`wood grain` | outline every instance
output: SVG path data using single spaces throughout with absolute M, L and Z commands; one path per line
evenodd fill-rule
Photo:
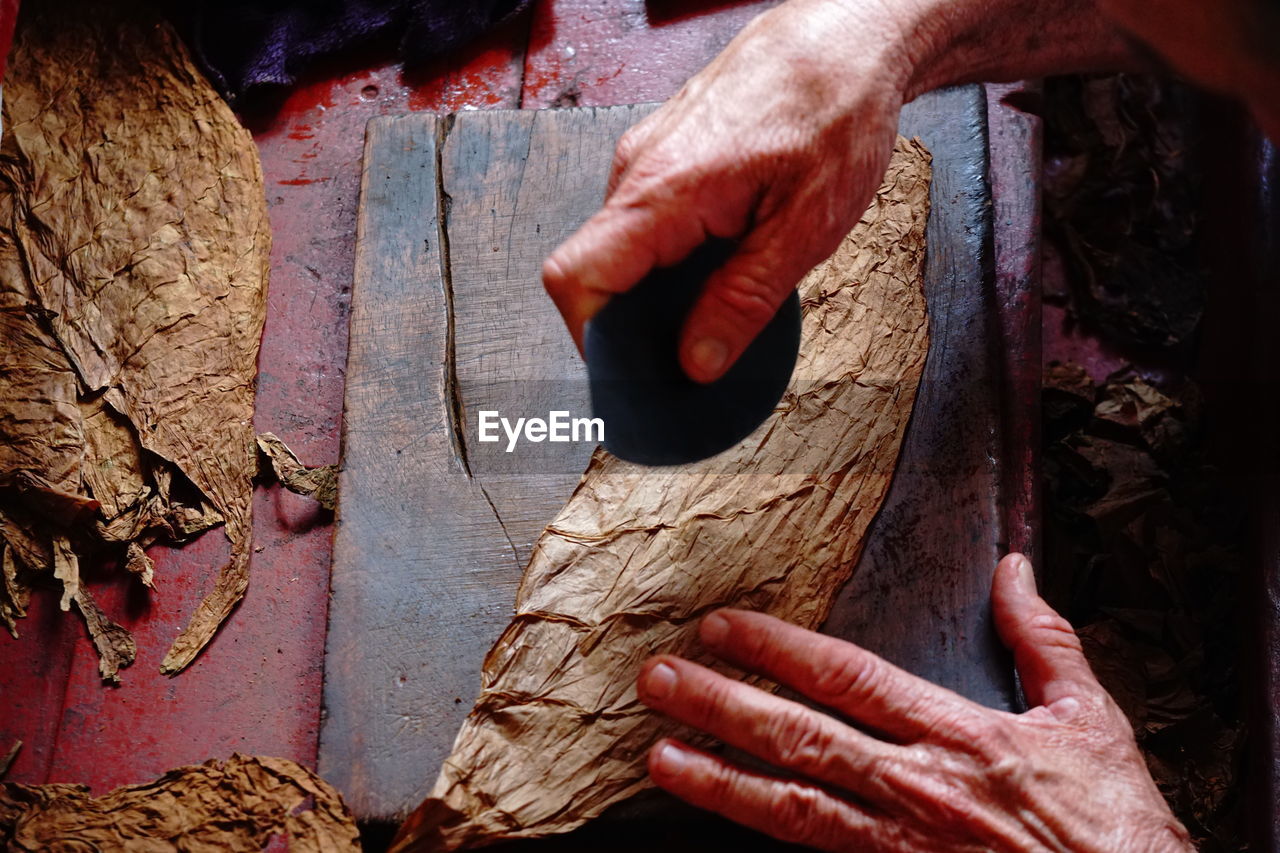
M 538 412 L 550 406 L 587 410 L 583 368 L 536 274 L 544 255 L 599 206 L 615 139 L 652 106 L 547 111 L 502 111 L 375 119 L 368 129 L 347 380 L 346 427 L 333 577 L 320 768 L 365 819 L 395 820 L 421 801 L 479 689 L 480 662 L 508 619 L 531 543 L 564 503 L 585 466 L 589 448 L 575 444 L 545 445 L 536 465 L 474 441 L 476 412 L 485 409 Z M 926 286 L 933 346 L 895 483 L 853 580 L 845 587 L 824 630 L 853 639 L 924 675 L 993 706 L 1012 707 L 1011 674 L 988 625 L 988 579 L 1002 548 L 1000 394 L 986 171 L 985 106 L 979 86 L 929 94 L 906 109 L 902 130 L 923 140 L 935 155 Z
M 486 445 L 476 441 L 478 412 L 487 410 L 528 417 L 559 409 L 587 417 L 590 407 L 585 368 L 555 308 L 539 284 L 542 260 L 600 205 L 615 143 L 627 127 L 657 107 L 644 106 L 556 111 L 498 111 L 458 115 L 448 133 L 441 160 L 441 181 L 449 202 L 447 225 L 453 312 L 455 393 L 470 475 L 486 492 L 511 541 L 516 579 L 528 560 L 532 544 L 567 500 L 590 459 L 592 445 L 580 443 L 525 445 L 519 453 L 506 453 L 505 441 Z
M 913 416 L 893 484 L 874 526 L 858 569 L 837 600 L 823 632 L 853 640 L 911 671 L 993 708 L 1012 709 L 1016 704 L 1010 662 L 990 623 L 990 576 L 1008 541 L 1004 528 L 1002 393 L 998 300 L 992 274 L 992 225 L 987 184 L 986 109 L 982 87 L 968 86 L 928 93 L 905 108 L 899 131 L 919 138 L 934 155 L 926 275 L 931 347 Z
M 517 467 L 499 445 L 477 444 L 475 418 L 482 409 L 521 414 L 567 407 L 584 416 L 589 410 L 584 369 L 538 276 L 542 258 L 599 206 L 614 144 L 624 130 L 653 106 L 559 112 L 500 111 L 374 119 L 368 127 L 356 263 L 343 455 L 325 684 L 326 719 L 321 731 L 320 772 L 343 790 L 358 815 L 391 818 L 422 800 L 478 691 L 480 661 L 510 616 L 519 579 L 534 540 L 571 494 L 591 453 L 588 444 L 545 444 L 545 454 L 520 454 Z

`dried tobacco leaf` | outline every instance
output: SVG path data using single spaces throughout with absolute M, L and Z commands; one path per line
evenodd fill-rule
M 10 748 L 3 758 L 0 758 L 0 780 L 7 774 L 23 744 L 22 740 L 15 740 Z
M 0 617 L 14 638 L 18 636 L 15 620 L 25 616 L 25 609 L 29 601 L 30 590 L 17 579 L 17 563 L 12 549 L 7 543 L 0 541 L 0 606 Z
M 122 627 L 110 621 L 92 598 L 87 589 L 79 588 L 74 600 L 84 619 L 99 657 L 99 673 L 105 681 L 119 682 L 118 673 L 120 668 L 129 666 L 136 658 L 136 645 L 130 633 Z
M 1156 783 L 1201 850 L 1244 850 L 1247 775 L 1242 772 L 1247 734 L 1239 701 L 1240 603 L 1236 576 L 1241 570 L 1248 514 L 1241 509 L 1239 491 L 1210 462 L 1200 418 L 1199 393 L 1192 382 L 1154 384 L 1126 369 L 1096 386 L 1077 365 L 1057 365 L 1046 378 L 1045 435 L 1053 438 L 1046 448 L 1046 574 L 1064 585 L 1057 598 L 1076 626 L 1091 667 L 1128 717 Z M 1081 401 L 1089 417 L 1079 417 Z
M 100 611 L 79 584 L 79 557 L 104 553 L 151 586 L 154 567 L 141 549 L 159 539 L 176 542 L 223 522 L 233 552 L 214 588 L 166 656 L 161 670 L 173 674 L 189 664 L 248 586 L 251 478 L 257 468 L 252 423 L 257 351 L 264 317 L 269 237 L 261 175 L 253 140 L 190 61 L 182 44 L 149 6 L 64 1 L 25 5 L 4 85 L 4 139 L 0 146 L 0 330 L 10 344 L 0 359 L 0 532 L 5 544 L 6 573 L 0 613 L 11 630 L 31 582 L 41 575 L 62 581 L 62 609 L 76 602 L 87 623 L 107 679 L 133 659 L 133 640 Z
M 258 449 L 266 459 L 271 470 L 278 481 L 287 489 L 301 495 L 312 498 L 328 510 L 336 510 L 338 482 L 336 464 L 313 467 L 304 466 L 284 442 L 272 433 L 261 433 L 257 439 Z
M 354 819 L 335 789 L 304 767 L 286 759 L 233 755 L 226 762 L 215 760 L 170 771 L 153 783 L 122 787 L 95 799 L 84 786 L 64 784 L 32 786 L 9 783 L 0 784 L 0 841 L 11 851 L 149 850 L 190 850 L 261 851 L 274 837 L 285 836 L 289 850 L 305 853 L 334 853 L 359 849 L 358 831 Z
M 1154 75 L 1111 75 L 1094 77 L 1054 77 L 1047 80 L 1044 105 L 1046 150 L 1044 206 L 1046 232 L 1068 265 L 1071 313 L 1116 346 L 1175 349 L 1191 342 L 1204 308 L 1207 281 L 1197 249 L 1196 235 L 1204 209 L 1200 196 L 1204 170 L 1198 154 L 1204 127 L 1199 95 L 1187 84 Z
M 642 660 L 657 652 L 676 652 L 722 670 L 695 642 L 697 618 L 715 607 L 734 606 L 766 611 L 809 628 L 818 627 L 860 557 L 864 535 L 888 488 L 926 357 L 927 333 L 922 281 L 930 172 L 927 153 L 919 143 L 900 140 L 885 181 L 869 211 L 833 256 L 802 281 L 804 344 L 791 385 L 774 415 L 739 447 L 704 462 L 676 468 L 646 469 L 597 451 L 572 498 L 538 540 L 518 593 L 515 617 L 485 659 L 480 694 L 429 797 L 401 829 L 397 850 L 451 850 L 569 830 L 649 785 L 643 759 L 649 745 L 678 727 L 644 708 L 635 696 L 634 679 Z

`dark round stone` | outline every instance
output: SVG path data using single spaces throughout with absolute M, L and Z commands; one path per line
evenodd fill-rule
M 793 290 L 776 315 L 723 378 L 704 385 L 690 380 L 679 365 L 677 348 L 683 323 L 709 275 L 731 255 L 736 245 L 726 240 L 703 245 L 679 265 L 653 271 L 633 289 L 614 297 L 586 326 L 584 343 L 594 417 L 604 419 L 605 449 L 626 460 L 647 465 L 675 465 L 696 462 L 727 450 L 746 438 L 772 413 L 790 381 L 799 349 L 801 318 L 799 298 Z

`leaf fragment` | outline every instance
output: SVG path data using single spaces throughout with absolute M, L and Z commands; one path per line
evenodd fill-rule
M 337 504 L 338 470 L 336 465 L 309 467 L 302 464 L 288 446 L 274 434 L 267 432 L 257 436 L 257 446 L 276 479 L 288 490 L 314 499 L 326 509 L 335 510 Z
M 151 783 L 121 787 L 95 799 L 86 786 L 69 784 L 31 785 L 0 783 L 0 842 L 13 851 L 136 850 L 217 850 L 235 853 L 257 853 L 281 836 L 293 853 L 334 853 L 359 850 L 359 836 L 355 821 L 337 791 L 306 768 L 286 759 L 233 754 L 229 759 L 173 769 Z

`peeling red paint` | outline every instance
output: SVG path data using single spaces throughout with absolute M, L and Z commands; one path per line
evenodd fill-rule
M 578 105 L 599 106 L 665 100 L 675 93 L 686 80 L 704 66 L 752 17 L 777 4 L 777 0 L 754 0 L 676 4 L 662 0 L 619 0 L 603 4 L 595 0 L 552 0 L 536 7 L 526 60 L 523 106 L 527 108 Z

